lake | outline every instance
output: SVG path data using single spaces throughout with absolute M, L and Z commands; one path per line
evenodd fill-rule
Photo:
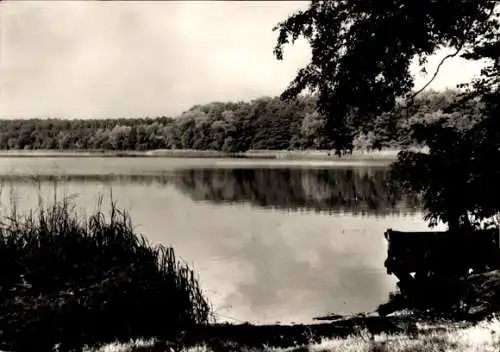
M 418 197 L 403 193 L 390 179 L 387 165 L 383 163 L 320 162 L 238 159 L 132 158 L 57 157 L 53 158 L 7 157 L 0 160 L 1 201 L 5 212 L 14 201 L 20 211 L 35 207 L 41 199 L 46 202 L 71 196 L 78 209 L 87 214 L 96 209 L 98 196 L 104 195 L 105 205 L 109 203 L 110 193 L 120 208 L 128 210 L 138 231 L 146 236 L 151 242 L 174 246 L 177 254 L 190 263 L 199 275 L 202 287 L 212 303 L 218 320 L 234 322 L 271 323 L 311 322 L 313 317 L 333 312 L 343 314 L 371 311 L 387 300 L 390 291 L 395 289 L 396 278 L 387 275 L 384 267 L 387 245 L 383 234 L 387 228 L 402 230 L 426 230 Z

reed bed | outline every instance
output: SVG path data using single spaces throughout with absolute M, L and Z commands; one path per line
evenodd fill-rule
M 7 351 L 52 351 L 55 345 L 61 351 L 80 351 L 85 347 L 98 347 L 110 342 L 128 341 L 137 338 L 176 339 L 192 327 L 207 324 L 212 320 L 211 308 L 201 289 L 193 271 L 186 263 L 177 259 L 173 248 L 159 245 L 152 246 L 142 235 L 136 233 L 127 212 L 118 209 L 112 200 L 110 212 L 102 211 L 102 197 L 96 212 L 89 217 L 81 216 L 67 199 L 48 206 L 40 205 L 37 209 L 26 214 L 19 214 L 14 206 L 9 216 L 4 218 L 0 225 L 0 349 Z

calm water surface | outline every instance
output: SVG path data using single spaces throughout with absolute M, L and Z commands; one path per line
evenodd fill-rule
M 403 193 L 390 179 L 387 166 L 348 163 L 298 162 L 234 159 L 126 158 L 0 158 L 1 203 L 7 206 L 13 198 L 21 210 L 36 206 L 40 195 L 46 201 L 71 195 L 80 210 L 89 213 L 96 208 L 97 196 L 111 193 L 119 206 L 129 211 L 138 230 L 153 242 L 174 246 L 178 254 L 194 266 L 220 320 L 271 323 L 310 322 L 313 317 L 333 312 L 345 314 L 373 310 L 387 299 L 390 291 L 394 289 L 396 280 L 386 274 L 383 264 L 387 248 L 383 233 L 388 227 L 403 230 L 427 230 L 417 197 Z

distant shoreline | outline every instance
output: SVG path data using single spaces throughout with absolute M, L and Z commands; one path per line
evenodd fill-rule
M 0 150 L 0 157 L 151 157 L 174 158 L 240 158 L 290 160 L 314 160 L 337 161 L 384 161 L 391 162 L 396 160 L 399 150 L 391 149 L 367 151 L 355 150 L 350 154 L 344 155 L 340 157 L 330 151 L 310 150 L 293 150 L 289 151 L 285 150 L 280 151 L 268 150 L 253 150 L 245 152 L 235 153 L 227 153 L 218 151 L 204 150 L 178 150 L 162 149 L 160 150 L 136 151 L 69 150 Z

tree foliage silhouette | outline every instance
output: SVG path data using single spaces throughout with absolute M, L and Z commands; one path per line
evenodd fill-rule
M 353 137 L 360 127 L 366 130 L 372 129 L 374 117 L 394 109 L 399 99 L 411 101 L 420 90 L 414 91 L 414 79 L 410 72 L 410 65 L 416 57 L 423 68 L 429 56 L 444 47 L 452 48 L 455 52 L 449 56 L 460 56 L 469 60 L 494 59 L 499 47 L 498 27 L 499 23 L 498 14 L 493 11 L 498 1 L 474 1 L 428 0 L 416 2 L 395 0 L 351 1 L 323 1 L 313 0 L 307 10 L 297 12 L 275 26 L 274 30 L 278 31 L 278 37 L 274 52 L 277 59 L 283 60 L 284 46 L 302 37 L 308 41 L 312 50 L 312 61 L 299 71 L 296 77 L 282 94 L 283 99 L 293 98 L 306 89 L 318 92 L 319 97 L 318 106 L 321 113 L 328 117 L 324 131 L 332 136 L 333 146 L 338 152 L 351 151 Z M 477 93 L 498 76 L 498 64 L 483 70 L 482 78 L 473 86 Z
M 500 189 L 496 183 L 500 170 L 496 165 L 500 159 L 500 22 L 499 1 L 470 1 L 428 0 L 416 2 L 396 0 L 349 1 L 321 1 L 313 0 L 307 10 L 297 12 L 277 25 L 278 37 L 274 53 L 282 61 L 284 45 L 303 37 L 310 43 L 312 50 L 312 61 L 300 71 L 282 95 L 282 99 L 293 99 L 306 89 L 318 93 L 318 111 L 326 117 L 324 129 L 337 153 L 352 151 L 354 137 L 359 132 L 373 130 L 381 116 L 394 116 L 393 111 L 403 108 L 410 117 L 414 99 L 432 82 L 447 59 L 457 57 L 486 63 L 479 77 L 460 85 L 461 92 L 453 102 L 444 107 L 444 113 L 452 113 L 474 103 L 478 108 L 469 120 L 462 118 L 462 128 L 449 125 L 449 119 L 439 118 L 429 123 L 416 123 L 408 130 L 410 139 L 430 148 L 428 154 L 405 151 L 401 152 L 393 168 L 395 175 L 409 188 L 423 193 L 430 224 L 435 224 L 440 220 L 448 224 L 450 228 L 457 229 L 462 226 L 479 225 L 479 221 L 500 211 Z M 414 78 L 410 72 L 410 65 L 415 58 L 422 69 L 430 56 L 444 47 L 453 51 L 442 60 L 428 82 L 422 87 L 415 89 Z

